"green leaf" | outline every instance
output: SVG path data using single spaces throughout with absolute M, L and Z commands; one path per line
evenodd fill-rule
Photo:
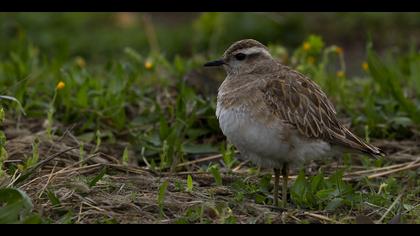
M 73 220 L 74 216 L 73 212 L 69 211 L 65 214 L 65 215 L 61 217 L 58 221 L 59 224 L 69 224 L 73 223 Z
M 293 201 L 299 205 L 305 204 L 306 202 L 307 183 L 305 178 L 305 174 L 303 170 L 302 170 L 295 181 L 290 190 L 291 196 L 292 201 Z
M 159 130 L 159 137 L 161 141 L 165 140 L 169 135 L 171 131 L 171 130 L 167 121 L 163 114 L 160 115 Z
M 26 115 L 26 114 L 21 104 L 18 99 L 15 98 L 10 96 L 3 96 L 5 95 L 1 96 L 0 94 L 0 99 L 4 99 L 12 101 L 17 103 L 19 108 L 22 113 L 22 114 Z M 0 116 L 1 118 L 1 114 Z
M 343 180 L 344 172 L 343 170 L 338 170 L 340 171 L 337 171 L 331 176 L 327 182 L 329 187 L 335 187 L 339 189 L 339 191 L 343 191 L 346 185 L 346 184 Z
M 218 185 L 222 185 L 222 179 L 219 168 L 217 165 L 211 165 L 209 169 L 209 170 L 212 174 L 215 180 L 217 186 Z
M 368 51 L 368 58 L 369 70 L 374 80 L 380 87 L 382 96 L 386 97 L 390 96 L 396 100 L 401 108 L 409 114 L 410 118 L 416 122 L 420 122 L 420 112 L 413 101 L 407 98 L 401 83 L 400 84 L 401 78 L 400 80 L 401 75 L 395 66 L 394 60 L 386 64 L 382 62 L 379 56 L 369 46 Z
M 269 190 L 272 177 L 272 175 L 271 174 L 267 174 L 260 178 L 260 182 L 259 187 L 262 192 L 268 192 Z
M 307 41 L 310 45 L 310 52 L 318 53 L 322 52 L 321 51 L 324 47 L 324 43 L 322 39 L 322 37 L 315 35 L 310 35 Z
M 312 178 L 311 185 L 311 193 L 315 194 L 322 185 L 324 180 L 324 177 L 322 173 L 321 173 L 317 175 Z
M 4 147 L 6 143 L 6 138 L 5 134 L 1 131 L 0 132 L 0 147 Z
M 124 165 L 128 165 L 129 159 L 128 150 L 127 146 L 124 150 L 122 158 L 122 164 Z
M 328 188 L 330 189 L 323 189 L 319 191 L 316 193 L 316 197 L 321 201 L 325 201 L 332 198 L 334 195 L 336 191 L 336 189 L 332 188 Z
M 255 197 L 255 202 L 258 204 L 264 204 L 266 200 L 266 196 L 261 194 L 256 194 Z
M 22 218 L 29 215 L 33 208 L 32 203 L 30 199 L 26 194 L 26 193 L 18 189 L 12 188 L 5 188 L 0 190 L 0 206 L 2 206 L 0 209 L 0 224 L 15 223 L 19 223 Z
M 59 199 L 55 194 L 53 191 L 49 190 L 47 190 L 46 193 L 47 193 L 47 197 L 48 197 L 52 204 L 52 205 L 56 207 L 61 205 L 61 203 Z
M 43 222 L 42 218 L 38 215 L 36 214 L 34 214 L 24 219 L 23 224 L 42 224 Z
M 223 162 L 225 166 L 226 167 L 230 170 L 231 169 L 233 165 L 236 161 L 234 157 L 235 152 L 232 145 L 228 144 L 226 146 L 226 150 L 224 150 L 224 146 L 222 146 L 222 151 L 221 149 L 222 154 Z
M 94 141 L 96 136 L 95 132 L 87 132 L 82 134 L 78 136 L 77 135 L 77 139 L 86 143 L 89 143 L 93 141 L 93 139 Z
M 4 120 L 5 117 L 4 110 L 0 105 L 0 125 Z
M 107 169 L 106 167 L 103 167 L 99 174 L 92 179 L 88 184 L 89 187 L 91 187 L 95 186 L 98 181 L 101 180 L 106 173 Z
M 102 138 L 101 131 L 98 129 L 96 132 L 96 145 L 94 151 L 95 152 L 97 152 L 99 149 L 101 145 L 102 141 L 101 136 Z
M 188 154 L 199 154 L 216 153 L 218 150 L 218 148 L 209 144 L 193 144 L 195 145 L 188 144 L 184 144 L 183 147 L 183 151 Z
M 390 123 L 391 122 L 395 124 L 403 127 L 407 127 L 413 124 L 413 122 L 410 118 L 406 117 L 394 117 L 390 119 Z
M 157 201 L 160 208 L 162 209 L 163 207 L 166 191 L 169 184 L 170 183 L 166 180 L 164 181 L 163 182 L 159 188 L 158 197 Z
M 191 128 L 187 130 L 186 129 L 186 134 L 189 138 L 191 140 L 195 140 L 200 137 L 209 133 L 210 131 L 208 129 L 200 128 Z
M 187 178 L 187 190 L 188 192 L 192 192 L 193 188 L 193 181 L 191 175 L 188 175 Z
M 333 211 L 337 209 L 337 208 L 343 204 L 343 199 L 341 198 L 335 198 L 331 200 L 328 204 L 325 209 L 328 211 Z

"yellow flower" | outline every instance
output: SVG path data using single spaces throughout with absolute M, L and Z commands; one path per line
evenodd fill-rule
M 303 47 L 304 52 L 305 51 L 309 51 L 311 47 L 310 43 L 306 42 L 304 42 Z
M 343 78 L 345 76 L 345 72 L 341 70 L 340 70 L 336 72 L 336 76 L 339 78 Z
M 137 18 L 137 13 L 125 12 L 121 12 L 119 13 L 115 13 L 115 18 L 116 22 L 120 27 L 125 28 L 129 28 L 135 26 L 138 21 Z
M 57 84 L 56 89 L 58 90 L 60 90 L 64 89 L 65 85 L 66 84 L 62 81 L 61 81 Z
M 336 46 L 335 51 L 337 54 L 342 54 L 343 52 L 343 48 L 339 47 L 337 47 Z
M 368 71 L 369 70 L 369 66 L 367 62 L 363 62 L 362 65 L 362 67 L 364 71 Z
M 144 67 L 148 70 L 152 69 L 153 65 L 153 63 L 149 60 L 148 60 L 144 63 Z
M 84 58 L 78 56 L 78 57 L 75 58 L 75 62 L 80 68 L 84 68 L 86 65 L 86 60 L 85 62 Z
M 313 56 L 309 56 L 311 57 L 307 57 L 309 58 L 307 59 L 308 63 L 313 65 L 315 62 L 315 58 Z

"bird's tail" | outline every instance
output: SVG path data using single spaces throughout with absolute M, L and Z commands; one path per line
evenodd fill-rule
M 369 154 L 375 156 L 379 156 L 383 157 L 387 155 L 381 150 L 381 149 L 370 144 L 368 144 L 364 142 L 363 142 L 365 149 L 361 151 L 367 154 Z
M 337 132 L 338 133 L 333 133 L 337 136 L 335 136 L 335 142 L 346 148 L 351 152 L 354 151 L 371 155 L 372 156 L 385 156 L 386 154 L 379 148 L 367 143 L 360 138 L 353 134 L 351 131 L 344 127 L 341 127 L 341 134 Z
M 386 156 L 385 152 L 379 148 L 366 142 L 362 140 L 347 129 L 346 130 L 346 134 L 347 138 L 352 140 L 353 142 L 353 148 L 354 148 L 364 153 L 374 156 L 382 156 L 382 157 Z

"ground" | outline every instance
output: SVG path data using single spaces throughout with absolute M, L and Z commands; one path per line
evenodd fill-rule
M 30 170 L 31 175 L 15 185 L 26 192 L 33 201 L 35 211 L 44 217 L 44 221 L 82 223 L 355 223 L 357 218 L 359 222 L 374 220 L 386 223 L 397 216 L 402 216 L 405 223 L 418 222 L 419 186 L 408 186 L 404 189 L 405 202 L 414 206 L 406 210 L 402 205 L 382 207 L 369 202 L 369 198 L 353 207 L 342 206 L 332 211 L 300 207 L 292 202 L 285 208 L 271 206 L 272 184 L 264 184 L 261 179 L 272 176 L 270 170 L 255 171 L 249 163 L 237 162 L 230 172 L 221 171 L 221 184 L 217 184 L 215 176 L 201 167 L 213 162 L 220 162 L 221 155 L 198 157 L 194 160 L 180 164 L 182 170 L 177 172 L 163 171 L 154 171 L 146 166 L 140 166 L 134 162 L 123 164 L 120 154 L 123 147 L 118 145 L 105 147 L 95 150 L 95 144 L 85 145 L 84 156 L 78 148 L 79 141 L 72 135 L 71 127 L 67 129 L 62 136 L 48 137 L 43 126 L 43 120 L 23 120 L 18 129 L 16 122 L 6 121 L 4 125 L 8 141 L 6 146 L 9 153 L 8 163 L 21 163 L 23 158 L 33 156 L 33 141 L 38 138 L 40 160 L 34 169 Z M 367 180 L 376 183 L 382 183 L 392 176 L 399 185 L 409 185 L 408 172 L 420 166 L 420 161 L 417 156 L 420 152 L 420 147 L 416 141 L 391 142 L 378 140 L 374 143 L 384 149 L 393 158 L 383 167 L 363 166 L 356 157 L 351 166 L 345 166 L 342 161 L 325 163 L 311 163 L 306 169 L 307 175 L 314 176 L 320 167 L 328 178 L 338 169 L 344 169 L 344 181 L 354 187 L 356 191 L 365 191 L 366 186 L 357 186 L 358 181 Z M 297 169 L 291 171 L 292 186 L 297 177 Z M 19 181 L 24 173 L 10 178 L 10 182 Z M 187 176 L 191 176 L 192 185 L 188 186 Z M 397 200 L 398 196 L 394 195 L 390 200 Z M 376 184 L 370 183 L 370 187 L 377 188 Z M 415 196 L 405 195 L 411 192 Z M 368 220 L 360 216 L 368 216 Z

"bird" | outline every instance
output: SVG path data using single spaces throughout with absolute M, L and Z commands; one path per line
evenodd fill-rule
M 204 64 L 205 67 L 223 67 L 227 75 L 219 87 L 217 95 L 216 114 L 222 132 L 230 143 L 234 145 L 240 153 L 240 158 L 250 161 L 259 167 L 273 169 L 274 173 L 273 204 L 279 207 L 278 198 L 280 171 L 283 179 L 282 192 L 283 207 L 287 206 L 287 195 L 289 168 L 294 165 L 322 158 L 331 158 L 346 152 L 368 154 L 374 156 L 385 156 L 384 151 L 366 142 L 351 132 L 337 117 L 336 109 L 321 88 L 310 78 L 288 66 L 282 64 L 270 54 L 269 50 L 266 46 L 254 39 L 244 39 L 234 43 L 226 50 L 221 58 Z

